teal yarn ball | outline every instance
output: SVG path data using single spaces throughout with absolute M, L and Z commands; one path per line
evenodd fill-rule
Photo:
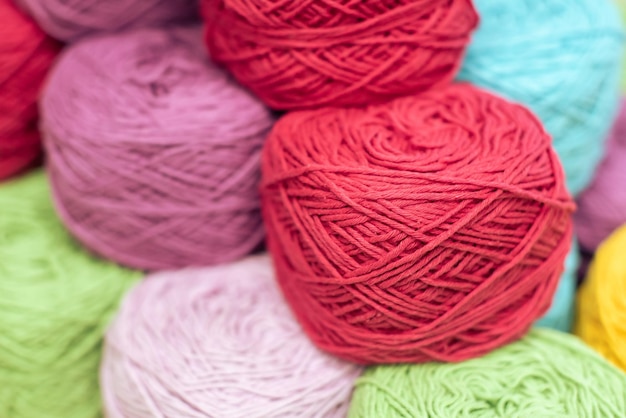
M 550 308 L 548 312 L 534 324 L 537 326 L 550 328 L 565 332 L 570 332 L 573 327 L 575 298 L 577 283 L 577 274 L 580 261 L 580 255 L 578 245 L 575 239 L 569 253 L 565 261 L 564 269 Z
M 0 185 L 0 418 L 101 418 L 101 401 L 98 380 L 98 372 L 105 330 L 123 295 L 138 277 L 138 273 L 94 257 L 69 236 L 55 214 L 46 177 L 39 171 Z
M 565 170 L 569 190 L 575 196 L 588 185 L 603 154 L 604 142 L 617 112 L 624 36 L 619 13 L 611 0 L 473 0 L 481 18 L 480 26 L 473 36 L 458 79 L 470 82 L 528 106 L 542 121 L 553 138 L 553 143 Z
M 608 362 L 575 336 L 548 329 L 534 329 L 524 338 L 481 357 L 458 363 L 399 364 L 371 367 L 357 380 L 348 416 L 350 418 L 626 418 L 626 374 Z

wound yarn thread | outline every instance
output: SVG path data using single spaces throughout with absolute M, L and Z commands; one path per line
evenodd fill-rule
M 622 100 L 620 112 L 607 143 L 607 147 L 604 158 L 598 168 L 590 185 L 578 198 L 578 209 L 574 216 L 575 227 L 582 246 L 587 250 L 594 251 L 602 241 L 620 226 L 626 223 L 626 174 L 626 101 Z
M 108 418 L 189 417 L 264 418 L 301 417 L 342 418 L 346 415 L 354 381 L 362 371 L 357 365 L 343 362 L 317 350 L 306 337 L 292 315 L 277 287 L 269 258 L 264 254 L 228 265 L 202 269 L 191 269 L 157 274 L 142 282 L 128 294 L 118 315 L 107 334 L 105 354 L 101 370 L 101 379 Z
M 620 418 L 626 415 L 626 375 L 601 358 L 578 339 L 570 335 L 550 330 L 535 330 L 521 340 L 501 348 L 480 358 L 456 364 L 389 365 L 369 368 L 357 382 L 348 418 L 459 417 L 509 418 L 514 417 L 551 417 L 588 418 L 595 417 Z
M 474 0 L 481 17 L 480 26 L 473 36 L 458 78 L 488 89 L 528 106 L 541 120 L 553 138 L 553 143 L 565 170 L 569 190 L 575 197 L 588 185 L 603 154 L 604 142 L 617 112 L 619 97 L 619 85 L 624 37 L 619 15 L 611 0 Z
M 139 274 L 92 257 L 70 237 L 54 213 L 44 172 L 38 171 L 0 185 L 0 418 L 97 418 L 101 416 L 101 403 L 98 382 L 98 370 L 101 354 L 101 346 L 106 326 L 124 292 L 137 280 Z
M 464 83 L 378 105 L 361 108 L 333 108 L 288 113 L 274 127 L 263 150 L 262 204 L 268 239 L 282 289 L 305 331 L 319 347 L 345 359 L 361 363 L 456 361 L 478 356 L 524 335 L 532 323 L 548 310 L 571 242 L 571 213 L 575 207 L 566 191 L 561 166 L 539 121 L 527 110 Z
M 599 247 L 593 259 L 585 281 L 580 290 L 578 298 L 577 319 L 575 326 L 575 333 L 580 336 L 583 340 L 611 362 L 626 372 L 626 330 L 624 326 L 626 322 L 626 261 L 624 257 L 626 250 L 626 224 L 616 231 L 605 241 Z
M 168 29 L 144 29 L 86 40 L 69 48 L 52 73 L 41 102 L 42 124 L 54 197 L 59 214 L 71 232 L 95 252 L 125 265 L 142 269 L 153 270 L 222 263 L 242 257 L 257 247 L 264 237 L 258 192 L 261 146 L 273 122 L 269 110 L 208 61 L 202 47 L 200 28 L 172 28 Z
M 14 1 L 35 18 L 43 30 L 55 38 L 68 42 L 74 42 L 89 35 L 105 32 L 112 32 L 135 28 L 158 26 L 171 23 L 180 23 L 199 19 L 198 10 L 198 0 L 109 0 L 105 1 L 95 0 L 16 0 Z
M 37 124 L 38 117 L 36 102 L 41 85 L 60 47 L 42 32 L 33 21 L 16 8 L 10 0 L 0 0 L 0 180 L 7 178 L 21 172 L 37 163 L 41 152 L 41 144 Z
M 564 332 L 571 332 L 574 319 L 575 303 L 575 298 L 577 287 L 578 276 L 577 275 L 581 260 L 577 241 L 574 237 L 572 241 L 571 248 L 565 260 L 564 266 L 564 270 L 561 276 L 549 310 L 540 320 L 535 323 L 535 326 L 552 328 Z
M 238 80 L 270 106 L 277 109 L 296 109 L 373 103 L 447 84 L 457 72 L 471 32 L 477 26 L 478 17 L 470 0 L 373 0 L 365 2 L 338 0 L 298 0 L 278 2 L 271 0 L 204 0 L 202 4 L 207 25 L 206 40 L 212 58 L 230 70 Z

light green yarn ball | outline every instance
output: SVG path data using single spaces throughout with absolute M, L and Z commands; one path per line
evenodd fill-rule
M 350 409 L 349 418 L 489 418 L 622 418 L 626 417 L 626 375 L 600 357 L 574 336 L 547 329 L 536 329 L 523 339 L 491 353 L 483 357 L 455 364 L 430 363 L 418 365 L 382 366 L 371 368 L 358 380 Z
M 66 233 L 53 211 L 46 179 L 43 173 L 38 172 L 0 186 L 0 418 L 90 418 L 102 416 L 98 382 L 98 371 L 104 331 L 122 296 L 138 277 L 137 273 L 100 260 L 87 253 Z

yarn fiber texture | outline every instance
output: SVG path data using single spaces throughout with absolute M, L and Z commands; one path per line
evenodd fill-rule
M 574 320 L 575 300 L 578 279 L 577 276 L 581 260 L 578 245 L 576 239 L 573 238 L 571 248 L 565 260 L 564 270 L 561 276 L 549 310 L 540 320 L 535 323 L 536 326 L 551 328 L 564 332 L 571 332 Z
M 14 1 L 35 18 L 43 30 L 55 38 L 68 42 L 74 42 L 87 36 L 105 32 L 112 32 L 135 28 L 158 26 L 166 24 L 187 22 L 199 19 L 198 8 L 198 0 L 109 0 L 105 1 L 97 0 L 16 0 Z
M 105 355 L 101 370 L 101 379 L 108 418 L 166 417 L 170 418 L 211 417 L 243 418 L 320 417 L 342 418 L 346 416 L 354 382 L 362 370 L 358 366 L 344 362 L 319 351 L 306 337 L 292 315 L 277 287 L 269 258 L 263 254 L 232 264 L 210 268 L 161 273 L 148 278 L 129 293 L 116 320 L 108 331 Z
M 595 417 L 618 418 L 626 416 L 626 375 L 605 361 L 574 336 L 551 330 L 534 330 L 525 338 L 479 358 L 456 364 L 391 365 L 370 368 L 357 382 L 348 418 L 453 417 L 494 418 L 528 417 L 557 418 L 590 418 Z
M 207 60 L 201 41 L 201 32 L 199 28 L 144 29 L 86 40 L 69 48 L 53 71 L 42 99 L 42 129 L 49 155 L 48 165 L 57 209 L 70 231 L 95 252 L 127 266 L 151 270 L 227 262 L 244 256 L 260 244 L 264 237 L 258 191 L 261 146 L 273 122 L 270 111 Z
M 577 196 L 591 181 L 595 168 L 602 158 L 605 140 L 617 112 L 623 47 L 623 30 L 619 15 L 611 0 L 474 0 L 481 17 L 481 24 L 473 36 L 458 78 L 488 89 L 528 106 L 542 121 L 553 138 L 553 143 L 565 170 L 569 191 Z
M 101 346 L 107 324 L 123 294 L 138 278 L 138 274 L 92 257 L 69 236 L 54 213 L 45 176 L 39 171 L 0 185 L 0 418 L 97 418 L 101 416 L 101 403 L 98 382 L 98 371 L 101 355 Z
M 203 14 L 207 23 L 206 41 L 212 57 L 231 71 L 237 79 L 270 106 L 277 109 L 294 109 L 374 103 L 448 84 L 457 73 L 472 30 L 477 26 L 478 17 L 470 0 L 374 0 L 366 1 L 328 0 L 298 0 L 288 1 L 262 0 L 203 0 Z
M 626 224 L 608 238 L 598 249 L 579 293 L 578 300 L 577 320 L 575 331 L 583 340 L 614 364 L 626 372 L 626 260 L 624 256 L 626 252 Z
M 578 209 L 574 215 L 575 227 L 582 246 L 591 251 L 595 250 L 601 242 L 620 226 L 626 223 L 626 103 L 623 99 L 620 111 L 607 145 L 606 154 L 595 174 L 592 183 L 580 196 L 578 200 Z
M 35 164 L 40 156 L 41 144 L 37 124 L 38 116 L 36 102 L 42 82 L 59 49 L 58 45 L 41 31 L 34 22 L 15 7 L 10 0 L 0 0 L 0 180 L 18 173 Z
M 538 120 L 528 110 L 468 85 L 461 84 L 367 108 L 328 109 L 292 112 L 277 122 L 264 148 L 262 198 L 269 247 L 274 259 L 280 284 L 305 331 L 319 347 L 343 358 L 362 363 L 457 361 L 478 356 L 524 335 L 532 323 L 546 313 L 556 288 L 571 241 L 571 216 L 574 206 L 566 191 L 562 169 Z

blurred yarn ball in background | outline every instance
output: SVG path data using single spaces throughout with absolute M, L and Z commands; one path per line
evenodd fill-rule
M 16 8 L 10 0 L 0 0 L 0 180 L 17 174 L 37 163 L 40 157 L 41 149 L 40 135 L 37 128 L 38 116 L 36 101 L 45 77 L 60 48 L 58 44 L 42 32 L 32 20 Z
M 17 4 L 34 17 L 44 31 L 55 38 L 67 42 L 74 42 L 83 37 L 103 32 L 111 32 L 134 28 L 157 26 L 169 23 L 191 21 L 199 19 L 198 0 L 48 0 L 14 0 Z
M 339 360 L 317 350 L 304 334 L 292 315 L 277 287 L 269 256 L 256 256 L 226 266 L 161 273 L 148 278 L 129 293 L 117 318 L 108 332 L 101 379 L 108 418 L 205 417 L 258 418 L 303 417 L 342 418 L 346 415 L 354 382 L 362 370 L 358 366 Z
M 94 258 L 71 238 L 55 215 L 50 199 L 47 179 L 41 171 L 0 185 L 0 418 L 96 418 L 101 416 L 101 403 L 98 382 L 98 372 L 103 337 L 110 318 L 116 311 L 122 295 L 140 277 L 137 273 Z
M 623 28 L 616 8 L 611 0 L 474 0 L 481 18 L 480 26 L 473 36 L 458 78 L 488 89 L 530 107 L 542 121 L 553 138 L 553 143 L 565 170 L 569 191 L 577 196 L 589 183 L 604 151 L 604 143 L 617 111 L 623 47 Z
M 42 129 L 49 158 L 48 165 L 57 209 L 69 230 L 95 252 L 125 265 L 142 269 L 155 270 L 222 263 L 238 259 L 255 249 L 264 238 L 258 191 L 261 147 L 273 123 L 270 111 L 208 60 L 202 47 L 200 29 L 194 28 L 146 29 L 88 39 L 67 49 L 52 73 L 41 102 Z

